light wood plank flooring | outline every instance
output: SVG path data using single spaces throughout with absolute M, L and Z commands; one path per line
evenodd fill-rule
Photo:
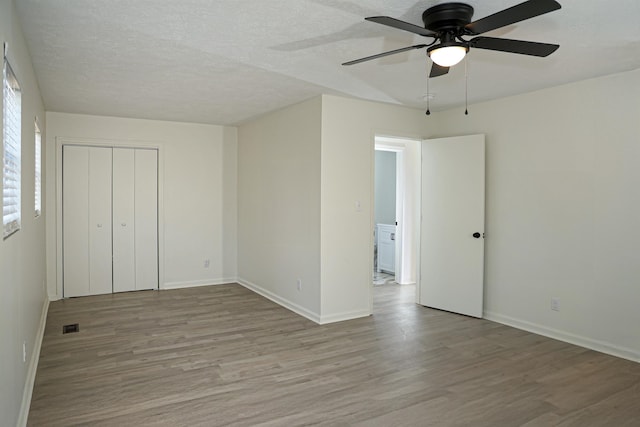
M 375 287 L 375 316 L 319 326 L 235 284 L 178 290 L 138 292 L 71 299 L 51 302 L 28 422 L 32 426 L 256 426 L 290 426 L 307 425 L 340 426 L 640 426 L 640 364 L 627 361 L 494 323 L 421 307 L 413 303 L 413 286 L 386 285 Z M 80 323 L 80 332 L 62 335 L 62 324 Z

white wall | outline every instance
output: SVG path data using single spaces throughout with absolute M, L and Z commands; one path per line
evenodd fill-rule
M 423 111 L 391 105 L 324 95 L 322 105 L 322 208 L 321 223 L 322 321 L 327 322 L 368 315 L 371 311 L 371 296 L 373 261 L 373 234 L 374 220 L 372 200 L 373 194 L 375 135 L 421 139 L 427 135 L 435 120 L 426 117 Z
M 433 114 L 442 136 L 481 133 L 486 134 L 487 170 L 485 311 L 488 318 L 640 361 L 640 249 L 640 192 L 638 188 L 640 181 L 640 71 L 636 71 L 609 76 L 471 106 L 467 117 L 459 110 Z M 561 312 L 550 311 L 551 297 L 560 297 Z
M 638 252 L 640 205 L 640 194 L 635 187 L 640 180 L 640 170 L 635 165 L 639 157 L 640 71 L 634 71 L 471 106 L 469 117 L 461 109 L 424 116 L 422 111 L 326 95 L 322 97 L 321 166 L 321 205 L 306 205 L 320 210 L 320 306 L 320 323 L 367 315 L 371 312 L 370 301 L 372 261 L 374 135 L 420 138 L 482 133 L 487 135 L 487 184 L 485 297 L 487 318 L 636 360 L 640 359 L 640 315 L 635 306 L 640 299 Z M 263 168 L 258 172 L 241 172 L 246 185 L 266 179 L 268 185 L 254 184 L 238 191 L 245 200 L 240 216 L 251 217 L 252 228 L 242 229 L 240 245 L 250 248 L 252 235 L 258 249 L 245 259 L 246 249 L 238 256 L 258 281 L 260 266 L 267 268 L 270 264 L 258 258 L 268 240 L 260 227 L 275 216 L 262 219 L 243 210 L 261 208 L 268 199 L 260 190 L 292 192 L 293 171 L 268 173 L 260 163 L 260 157 L 280 165 L 262 144 L 285 144 L 277 138 L 303 138 L 298 114 L 314 123 L 314 110 L 305 104 L 280 112 L 252 130 L 252 145 L 240 146 L 240 167 Z M 289 299 L 295 274 L 267 271 L 275 293 L 282 292 L 275 286 L 285 286 L 283 293 Z M 300 262 L 286 251 L 268 255 L 278 267 Z M 551 296 L 561 298 L 561 312 L 550 311 Z M 304 161 L 316 165 L 310 157 Z
M 81 115 L 47 112 L 47 146 L 50 152 L 56 152 L 56 137 L 72 138 L 76 141 L 115 141 L 119 144 L 133 146 L 149 143 L 159 146 L 161 193 L 159 199 L 159 218 L 164 226 L 160 232 L 161 243 L 160 260 L 161 288 L 168 288 L 234 282 L 237 275 L 236 241 L 236 168 L 237 142 L 235 129 L 219 126 Z M 59 244 L 56 232 L 56 176 L 61 172 L 55 168 L 61 161 L 50 155 L 48 159 L 47 204 L 50 214 L 47 224 L 47 237 L 49 292 L 52 298 L 62 297 L 61 284 L 56 282 L 55 277 L 60 277 L 56 248 Z M 210 259 L 210 266 L 206 269 L 203 262 Z
M 238 127 L 238 274 L 240 283 L 315 321 L 320 320 L 320 157 L 321 97 L 313 99 L 266 115 Z M 297 290 L 297 279 L 302 281 L 301 290 Z
M 374 213 L 374 222 L 377 224 L 395 224 L 396 220 L 396 153 L 392 151 L 387 151 L 375 150 L 374 185 L 374 202 L 375 206 Z
M 237 127 L 225 127 L 223 131 L 223 139 L 225 142 L 223 149 L 223 155 L 222 162 L 223 166 L 222 187 L 223 196 L 222 205 L 222 222 L 223 226 L 222 235 L 222 248 L 223 252 L 222 277 L 227 278 L 233 278 L 237 279 L 237 244 L 238 238 L 237 234 L 238 230 L 237 220 L 238 214 L 238 190 L 237 186 L 238 174 L 237 166 L 238 162 Z
M 47 306 L 45 287 L 45 220 L 49 209 L 43 204 L 43 214 L 36 219 L 34 213 L 34 117 L 38 118 L 41 130 L 44 135 L 45 117 L 43 105 L 29 56 L 12 0 L 1 0 L 0 5 L 0 48 L 5 41 L 9 46 L 8 58 L 22 88 L 22 135 L 21 230 L 7 238 L 0 240 L 0 288 L 2 292 L 0 305 L 0 425 L 15 426 L 20 416 L 25 384 L 28 396 L 34 376 L 41 333 L 41 317 Z M 26 362 L 23 362 L 23 343 L 26 343 Z M 47 153 L 43 146 L 43 163 Z M 26 413 L 27 407 L 22 407 L 22 414 Z

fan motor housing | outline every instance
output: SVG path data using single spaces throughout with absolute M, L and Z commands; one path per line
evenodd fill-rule
M 450 30 L 456 30 L 470 23 L 474 12 L 473 6 L 463 3 L 451 2 L 453 3 L 445 3 L 434 6 L 428 9 L 423 13 L 422 18 L 426 29 L 430 30 L 437 33 Z

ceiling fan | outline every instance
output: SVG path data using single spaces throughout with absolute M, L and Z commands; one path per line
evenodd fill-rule
M 482 36 L 468 39 L 464 37 L 476 36 L 509 25 L 560 9 L 561 5 L 556 0 L 529 0 L 481 19 L 471 22 L 474 10 L 472 6 L 464 3 L 454 2 L 438 4 L 425 10 L 422 16 L 424 28 L 410 23 L 386 16 L 367 17 L 366 20 L 434 39 L 431 43 L 414 45 L 346 62 L 341 65 L 351 65 L 415 49 L 427 48 L 427 54 L 433 62 L 429 77 L 436 77 L 448 74 L 449 68 L 462 60 L 470 48 L 476 48 L 535 56 L 546 57 L 558 49 L 560 45 Z

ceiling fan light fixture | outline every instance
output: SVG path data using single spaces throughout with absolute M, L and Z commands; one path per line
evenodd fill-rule
M 444 67 L 450 67 L 459 63 L 465 56 L 468 51 L 468 47 L 460 43 L 449 43 L 447 44 L 442 44 L 430 48 L 427 52 L 432 61 L 438 65 Z

